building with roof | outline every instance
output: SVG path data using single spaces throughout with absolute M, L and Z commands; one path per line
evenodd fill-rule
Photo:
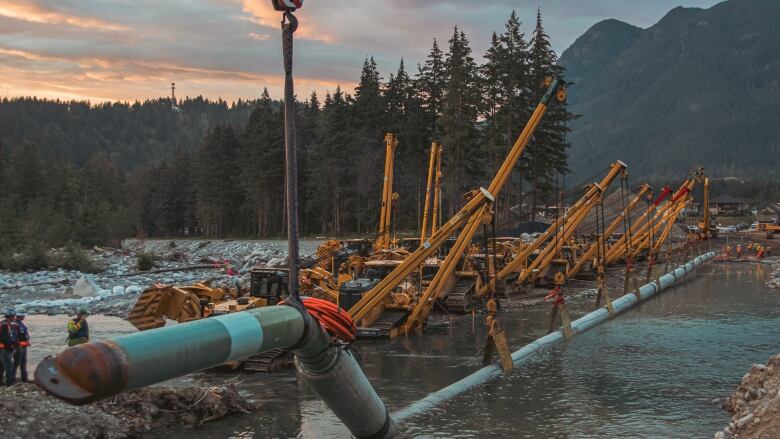
M 750 204 L 746 200 L 737 198 L 729 195 L 723 195 L 712 198 L 709 202 L 711 212 L 717 215 L 731 216 L 747 214 L 750 209 Z

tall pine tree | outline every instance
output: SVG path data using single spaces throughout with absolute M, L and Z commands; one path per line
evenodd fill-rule
M 566 135 L 570 130 L 566 124 L 575 117 L 567 108 L 565 103 L 556 103 L 548 109 L 527 149 L 529 158 L 526 178 L 532 183 L 532 218 L 534 217 L 538 204 L 543 201 L 555 201 L 557 197 L 554 191 L 562 187 L 563 176 L 570 171 L 567 166 L 567 150 L 570 146 L 566 139 Z M 531 77 L 533 86 L 532 105 L 538 102 L 545 90 L 544 82 L 547 77 L 557 76 L 563 79 L 564 68 L 557 65 L 557 57 L 550 44 L 549 38 L 543 27 L 541 11 L 537 10 L 536 24 L 531 42 L 530 53 Z
M 434 38 L 432 48 L 425 62 L 422 66 L 418 66 L 418 72 L 416 80 L 417 84 L 417 91 L 422 107 L 425 111 L 425 117 L 429 127 L 431 135 L 434 139 L 440 139 L 443 134 L 441 126 L 441 121 L 444 95 L 448 79 L 447 75 L 448 73 L 444 54 L 439 47 L 437 40 Z
M 284 150 L 283 127 L 281 123 L 281 112 L 274 109 L 268 92 L 265 88 L 250 118 L 242 137 L 239 186 L 244 192 L 244 212 L 250 220 L 253 234 L 260 238 L 281 235 L 284 216 L 283 190 L 284 174 Z
M 476 126 L 479 111 L 480 97 L 477 79 L 477 66 L 471 54 L 471 49 L 465 34 L 456 26 L 449 42 L 449 51 L 446 57 L 446 64 L 447 79 L 443 101 L 441 122 L 443 135 L 442 140 L 447 159 L 443 178 L 448 189 L 446 197 L 449 202 L 445 208 L 452 214 L 459 206 L 462 194 L 478 185 L 485 176 L 484 156 L 479 149 L 479 135 Z
M 400 194 L 399 218 L 395 218 L 399 227 L 410 229 L 418 227 L 418 220 L 421 216 L 422 193 L 424 189 L 427 166 L 428 148 L 431 142 L 430 127 L 426 122 L 421 100 L 416 91 L 414 82 L 407 73 L 402 59 L 395 75 L 391 75 L 384 87 L 384 92 L 386 107 L 386 117 L 390 132 L 395 133 L 400 141 L 396 156 L 395 169 L 394 190 Z

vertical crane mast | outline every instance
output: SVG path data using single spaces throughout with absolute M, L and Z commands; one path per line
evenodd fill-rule
M 436 165 L 434 187 L 433 210 L 432 215 L 431 234 L 434 234 L 440 226 L 442 222 L 442 204 L 441 185 L 442 173 L 441 169 L 442 163 L 442 157 L 443 147 L 439 143 L 436 155 Z
M 465 231 L 458 238 L 461 242 L 460 249 L 466 237 L 470 241 L 476 228 L 474 224 L 483 220 L 487 207 L 495 200 L 494 195 L 502 189 L 513 169 L 546 111 L 550 101 L 561 85 L 560 79 L 553 78 L 540 102 L 494 178 L 488 190 L 481 188 L 470 193 L 470 197 L 466 204 L 415 251 L 411 254 L 397 267 L 361 298 L 349 311 L 353 318 L 358 321 L 390 294 L 394 288 L 415 270 L 445 242 L 447 238 L 465 226 L 473 230 Z M 441 283 L 441 275 L 448 271 L 447 276 L 450 275 L 459 256 L 455 259 L 455 248 L 453 248 L 434 279 L 438 276 Z M 420 299 L 426 303 L 430 297 L 430 286 Z M 559 94 L 559 99 L 566 97 Z M 450 265 L 444 269 L 448 261 Z
M 388 249 L 390 242 L 390 230 L 392 214 L 393 182 L 393 172 L 395 151 L 398 143 L 394 134 L 390 133 L 385 133 L 386 151 L 383 184 L 382 202 L 380 213 L 380 218 L 378 236 L 374 246 L 378 250 Z
M 702 203 L 703 215 L 699 225 L 699 237 L 704 240 L 712 238 L 717 238 L 718 234 L 717 227 L 713 227 L 714 222 L 709 207 L 709 197 L 710 181 L 708 177 L 703 177 L 703 198 Z
M 433 190 L 434 182 L 434 172 L 436 163 L 437 151 L 439 148 L 439 144 L 433 141 L 431 148 L 428 171 L 424 205 L 422 223 L 421 227 L 420 246 L 425 240 L 428 225 L 428 221 L 430 210 L 431 194 Z
M 702 206 L 704 210 L 704 220 L 703 227 L 701 230 L 706 240 L 711 231 L 710 228 L 710 215 L 711 215 L 709 207 L 709 191 L 710 181 L 708 177 L 705 177 L 703 187 L 703 201 Z

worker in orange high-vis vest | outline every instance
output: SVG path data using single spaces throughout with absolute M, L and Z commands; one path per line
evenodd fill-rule
M 16 322 L 18 329 L 18 345 L 14 353 L 14 376 L 15 378 L 18 370 L 20 371 L 20 380 L 25 383 L 28 382 L 27 359 L 27 350 L 30 345 L 30 339 L 29 330 L 24 321 L 27 312 L 23 309 L 17 309 L 16 314 Z
M 10 386 L 15 384 L 13 354 L 18 345 L 18 327 L 15 321 L 16 314 L 13 309 L 7 309 L 4 314 L 5 319 L 0 324 L 0 364 L 4 370 L 5 386 Z

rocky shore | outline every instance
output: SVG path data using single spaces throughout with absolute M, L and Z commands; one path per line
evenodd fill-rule
M 72 314 L 79 308 L 87 308 L 93 313 L 123 317 L 136 300 L 138 294 L 153 284 L 185 285 L 210 280 L 213 285 L 234 285 L 236 281 L 248 283 L 247 273 L 254 266 L 283 266 L 286 262 L 286 241 L 276 240 L 257 241 L 245 240 L 151 240 L 142 241 L 131 239 L 123 241 L 121 248 L 93 248 L 86 252 L 103 271 L 93 274 L 64 269 L 23 272 L 0 271 L 0 308 L 11 307 L 23 307 L 29 314 Z M 139 254 L 153 255 L 156 265 L 150 270 L 139 270 L 137 263 Z M 301 244 L 301 254 L 306 255 L 315 253 L 320 240 L 303 240 Z
M 769 358 L 766 364 L 753 364 L 750 371 L 744 375 L 739 385 L 732 395 L 725 400 L 724 408 L 732 414 L 731 421 L 723 430 L 715 433 L 714 439 L 772 439 L 780 437 L 780 353 Z

